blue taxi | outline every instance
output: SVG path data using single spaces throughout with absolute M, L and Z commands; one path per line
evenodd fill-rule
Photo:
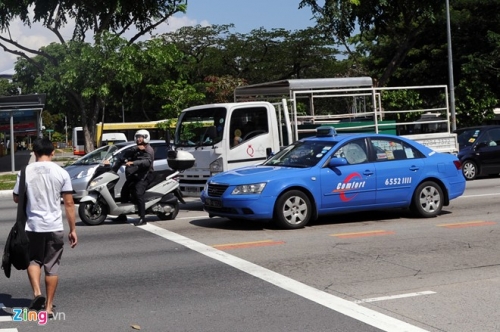
M 393 208 L 410 208 L 417 216 L 428 218 L 438 216 L 444 206 L 464 193 L 466 182 L 461 170 L 461 164 L 456 156 L 437 152 L 412 140 L 399 136 L 380 134 L 337 134 L 334 127 L 318 127 L 315 136 L 302 139 L 288 146 L 261 164 L 239 168 L 215 175 L 208 180 L 201 194 L 204 209 L 211 216 L 226 217 L 230 219 L 271 220 L 281 227 L 291 229 L 303 227 L 320 216 L 334 213 Z

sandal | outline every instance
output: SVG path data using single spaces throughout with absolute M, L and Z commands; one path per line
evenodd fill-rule
M 30 304 L 29 307 L 30 310 L 34 310 L 38 311 L 42 309 L 44 307 L 46 299 L 43 296 L 39 295 L 35 297 Z

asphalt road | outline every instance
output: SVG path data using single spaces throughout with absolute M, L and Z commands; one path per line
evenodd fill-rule
M 198 202 L 187 203 L 175 221 L 154 221 L 156 217 L 149 217 L 150 225 L 143 227 L 108 222 L 95 228 L 78 223 L 79 245 L 76 249 L 67 248 L 63 256 L 60 282 L 56 299 L 57 309 L 65 316 L 48 323 L 51 331 L 125 331 L 139 328 L 143 331 L 450 331 L 500 331 L 499 299 L 500 263 L 499 194 L 500 178 L 470 181 L 464 196 L 452 202 L 437 219 L 416 219 L 404 211 L 384 211 L 326 217 L 301 230 L 283 231 L 264 223 L 231 222 L 220 218 L 209 219 Z M 24 271 L 14 271 L 10 280 L 0 275 L 0 302 L 7 306 L 23 307 L 30 302 L 30 288 Z M 15 216 L 14 206 L 9 197 L 0 195 L 0 208 L 3 217 L 0 221 L 1 247 Z M 12 322 L 7 315 L 0 314 L 0 330 L 34 331 L 40 328 L 35 322 Z

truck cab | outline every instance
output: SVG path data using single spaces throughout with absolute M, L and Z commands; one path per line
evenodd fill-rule
M 270 151 L 279 151 L 280 143 L 276 129 L 278 126 L 275 108 L 270 102 L 258 102 L 224 103 L 192 107 L 182 111 L 178 120 L 174 140 L 174 144 L 177 150 L 188 151 L 195 157 L 195 163 L 193 167 L 180 174 L 181 191 L 187 196 L 198 196 L 203 188 L 208 178 L 217 173 L 238 167 L 260 163 L 265 161 Z

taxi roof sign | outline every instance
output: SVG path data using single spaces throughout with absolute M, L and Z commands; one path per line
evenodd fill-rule
M 335 128 L 330 126 L 321 126 L 316 129 L 316 136 L 319 137 L 332 137 L 337 135 L 337 133 Z

